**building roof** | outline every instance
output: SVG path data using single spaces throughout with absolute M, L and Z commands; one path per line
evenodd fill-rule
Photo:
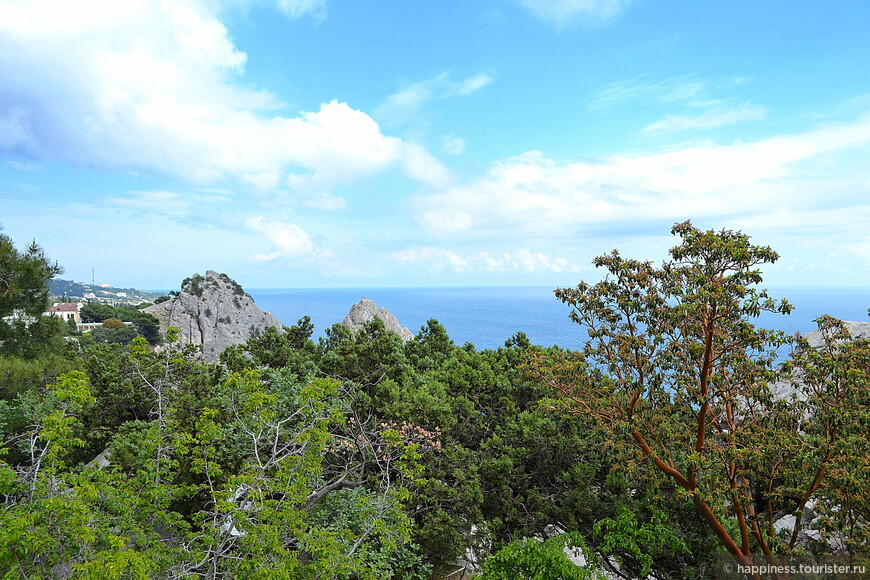
M 80 304 L 75 302 L 68 302 L 64 303 L 56 303 L 48 309 L 48 312 L 76 312 L 80 309 Z

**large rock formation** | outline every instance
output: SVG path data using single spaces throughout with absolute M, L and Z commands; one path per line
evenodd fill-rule
M 387 309 L 382 307 L 378 307 L 375 302 L 367 298 L 363 297 L 360 302 L 352 306 L 348 314 L 345 318 L 342 324 L 353 332 L 360 330 L 365 323 L 379 317 L 383 322 L 387 330 L 394 332 L 400 336 L 404 342 L 411 340 L 414 335 L 408 328 L 402 327 L 396 317 Z
M 262 312 L 255 304 L 252 298 L 245 293 L 241 286 L 224 274 L 209 270 L 204 276 L 197 274 L 184 280 L 180 293 L 166 301 L 148 307 L 143 310 L 159 319 L 161 330 L 165 332 L 170 325 L 180 328 L 179 341 L 183 344 L 202 345 L 203 360 L 216 363 L 224 349 L 231 345 L 241 344 L 265 331 L 267 327 L 274 327 L 283 333 L 283 327 L 272 314 Z

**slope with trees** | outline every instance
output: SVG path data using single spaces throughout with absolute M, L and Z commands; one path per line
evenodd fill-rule
M 593 426 L 625 469 L 660 481 L 662 488 L 673 487 L 673 496 L 693 505 L 725 550 L 747 564 L 755 554 L 775 562 L 775 555 L 798 551 L 802 514 L 812 497 L 831 514 L 838 513 L 835 488 L 855 483 L 867 467 L 867 342 L 831 343 L 824 354 L 805 349 L 790 365 L 794 396 L 778 398 L 771 385 L 780 377 L 775 366 L 778 348 L 790 341 L 783 333 L 756 328 L 750 321 L 762 311 L 789 313 L 790 305 L 753 288 L 763 280 L 757 266 L 778 259 L 770 248 L 751 245 L 745 233 L 701 231 L 685 221 L 672 230 L 683 239 L 662 267 L 621 257 L 617 252 L 597 258 L 596 265 L 608 271 L 604 281 L 556 291 L 559 298 L 573 307 L 571 319 L 587 329 L 590 338 L 583 352 L 556 359 L 539 359 L 534 366 L 535 375 L 561 392 L 570 411 Z M 855 525 L 847 535 L 843 523 L 830 522 L 843 535 L 848 552 L 866 551 L 866 495 L 849 496 L 862 506 L 850 511 L 851 521 L 862 520 L 861 533 Z M 779 525 L 785 512 L 797 514 L 788 530 Z M 842 482 L 829 477 L 835 471 Z
M 488 578 L 594 577 L 596 568 L 624 578 L 711 578 L 722 554 L 775 557 L 809 548 L 858 556 L 867 552 L 870 486 L 867 482 L 870 356 L 869 342 L 851 340 L 837 320 L 821 319 L 825 340 L 821 348 L 799 347 L 786 367 L 776 368 L 776 349 L 791 339 L 750 323 L 763 310 L 789 311 L 788 305 L 752 288 L 762 280 L 757 267 L 776 258 L 771 249 L 753 246 L 742 232 L 704 232 L 684 222 L 673 229 L 683 240 L 661 267 L 611 254 L 596 261 L 609 272 L 601 283 L 557 291 L 591 335 L 583 353 L 532 345 L 522 332 L 494 351 L 454 344 L 443 325 L 432 319 L 407 343 L 376 318 L 355 332 L 336 324 L 317 342 L 308 316 L 281 332 L 271 329 L 223 352 L 219 363 L 207 364 L 171 328 L 159 353 L 139 336 L 131 344 L 57 339 L 57 345 L 31 333 L 15 334 L 24 351 L 0 352 L 0 530 L 0 576 L 65 578 L 442 578 L 473 572 Z M 38 250 L 15 254 L 10 240 L 4 281 L 15 279 L 17 269 L 35 267 L 33 297 L 54 271 Z M 583 551 L 590 567 L 572 567 L 564 549 Z M 119 313 L 93 309 L 96 317 Z

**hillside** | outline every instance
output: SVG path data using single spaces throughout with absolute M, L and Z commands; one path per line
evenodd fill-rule
M 111 303 L 131 303 L 136 304 L 147 301 L 152 302 L 163 293 L 148 292 L 131 288 L 122 288 L 98 284 L 90 284 L 60 279 L 52 279 L 47 282 L 51 293 L 55 297 L 65 297 L 70 301 L 95 301 Z

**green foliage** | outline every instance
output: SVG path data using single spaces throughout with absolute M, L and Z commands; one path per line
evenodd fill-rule
M 86 323 L 93 323 L 102 322 L 107 319 L 116 317 L 121 320 L 121 316 L 116 314 L 115 308 L 109 305 L 96 302 L 90 302 L 83 305 L 79 312 L 82 321 Z
M 136 336 L 142 336 L 152 345 L 160 344 L 161 340 L 159 328 L 159 321 L 153 315 L 143 312 L 136 307 L 127 305 L 121 306 L 112 306 L 94 302 L 83 305 L 80 312 L 83 322 L 102 322 L 104 327 L 114 330 L 126 330 L 123 326 L 113 322 L 108 326 L 104 325 L 107 320 L 127 322 L 133 322 L 133 332 L 111 333 L 94 333 L 93 338 L 98 342 L 105 342 L 127 344 Z
M 539 380 L 558 389 L 566 406 L 594 426 L 613 453 L 612 462 L 636 475 L 648 474 L 662 484 L 676 487 L 675 498 L 691 502 L 724 548 L 739 557 L 797 550 L 797 527 L 790 540 L 776 537 L 771 499 L 784 497 L 786 490 L 805 501 L 817 491 L 826 471 L 834 465 L 840 431 L 829 429 L 822 438 L 802 426 L 805 416 L 823 416 L 822 406 L 834 399 L 777 397 L 770 386 L 783 376 L 774 369 L 778 348 L 790 340 L 781 333 L 757 328 L 749 321 L 763 312 L 789 313 L 791 306 L 751 287 L 762 281 L 757 265 L 777 260 L 771 248 L 750 245 L 747 235 L 730 231 L 699 231 L 688 222 L 675 225 L 672 232 L 684 238 L 671 252 L 671 260 L 656 269 L 651 263 L 624 259 L 616 251 L 595 261 L 609 273 L 602 282 L 558 290 L 556 296 L 573 307 L 572 320 L 587 328 L 590 338 L 582 357 L 540 360 L 534 367 Z M 826 391 L 833 398 L 844 394 L 841 383 Z M 853 397 L 859 415 L 865 408 Z
M 63 271 L 57 264 L 51 264 L 34 240 L 24 251 L 17 251 L 10 237 L 0 233 L 0 319 L 9 316 L 17 311 L 30 316 L 40 316 L 49 306 L 49 294 L 47 281 Z
M 185 278 L 182 282 L 182 290 L 186 290 L 190 293 L 200 298 L 203 296 L 204 290 L 202 283 L 206 279 L 201 275 L 196 273 L 193 277 Z
M 233 291 L 236 296 L 243 296 L 246 294 L 242 286 L 237 283 L 224 273 L 221 273 L 219 276 L 221 280 L 228 284 L 232 287 Z
M 0 356 L 11 356 L 33 359 L 45 354 L 62 350 L 64 326 L 56 317 L 46 317 L 41 314 L 50 306 L 47 282 L 63 270 L 56 264 L 51 264 L 34 240 L 24 251 L 17 250 L 9 236 L 0 233 Z
M 653 554 L 660 553 L 668 549 L 673 551 L 687 553 L 689 549 L 683 540 L 666 523 L 667 515 L 654 506 L 650 506 L 651 518 L 649 522 L 639 522 L 631 509 L 626 506 L 618 506 L 616 517 L 600 519 L 593 527 L 594 533 L 602 537 L 603 541 L 598 548 L 603 554 L 615 554 L 622 568 L 627 568 L 627 556 L 633 559 L 640 565 L 639 577 L 647 577 L 651 571 L 654 563 Z
M 522 579 L 535 580 L 587 580 L 597 578 L 593 568 L 578 566 L 569 559 L 565 552 L 566 548 L 576 553 L 582 553 L 584 545 L 582 536 L 578 534 L 564 534 L 543 540 L 529 539 L 513 542 L 495 553 L 484 562 L 480 577 L 484 580 Z
M 67 372 L 78 369 L 81 365 L 68 351 L 57 354 L 46 354 L 38 358 L 25 359 L 27 358 L 0 356 L 0 400 L 12 400 L 19 394 L 27 391 L 36 390 L 56 381 L 58 376 Z
M 790 460 L 778 474 L 780 484 L 764 495 L 768 505 L 790 505 L 799 514 L 810 499 L 807 490 L 814 492 L 814 511 L 821 516 L 812 525 L 832 542 L 836 542 L 842 552 L 852 555 L 867 554 L 870 549 L 870 495 L 866 476 L 870 458 L 870 339 L 853 339 L 843 322 L 824 315 L 816 321 L 823 340 L 820 347 L 812 348 L 802 339 L 789 366 L 790 385 L 794 390 L 792 405 L 798 408 L 800 416 L 812 418 L 802 424 L 797 449 L 783 444 Z M 793 546 L 804 530 L 799 520 L 789 535 L 781 540 Z
M 751 246 L 743 233 L 705 232 L 678 223 L 683 242 L 661 268 L 611 254 L 596 261 L 611 273 L 602 283 L 557 292 L 574 307 L 573 319 L 593 330 L 585 353 L 534 346 L 521 331 L 495 351 L 455 345 L 442 325 L 432 319 L 406 344 L 377 318 L 355 333 L 337 324 L 316 344 L 308 316 L 282 332 L 272 329 L 221 354 L 221 364 L 203 365 L 194 347 L 178 345 L 179 329 L 170 327 L 163 348 L 151 350 L 157 322 L 133 307 L 86 306 L 86 315 L 132 322 L 139 336 L 112 342 L 108 333 L 135 332 L 128 327 L 98 329 L 53 354 L 0 358 L 0 530 L 0 576 L 70 578 L 427 578 L 455 572 L 461 560 L 482 564 L 481 578 L 592 578 L 595 567 L 616 568 L 626 577 L 703 578 L 729 536 L 741 548 L 790 551 L 791 535 L 771 532 L 774 511 L 798 513 L 810 495 L 820 516 L 812 527 L 853 555 L 868 546 L 868 406 L 870 351 L 867 341 L 851 341 L 836 320 L 820 320 L 829 341 L 818 351 L 801 344 L 787 372 L 777 374 L 772 365 L 782 334 L 756 329 L 748 320 L 763 310 L 788 311 L 788 306 L 750 288 L 761 280 L 754 266 L 776 256 L 768 249 Z M 793 399 L 773 397 L 766 385 L 777 376 L 796 390 Z M 565 555 L 565 548 L 582 551 L 589 567 L 575 566 Z M 184 281 L 187 291 L 203 291 L 204 277 Z
M 108 318 L 102 321 L 102 327 L 108 329 L 122 330 L 126 328 L 123 322 L 116 318 Z

